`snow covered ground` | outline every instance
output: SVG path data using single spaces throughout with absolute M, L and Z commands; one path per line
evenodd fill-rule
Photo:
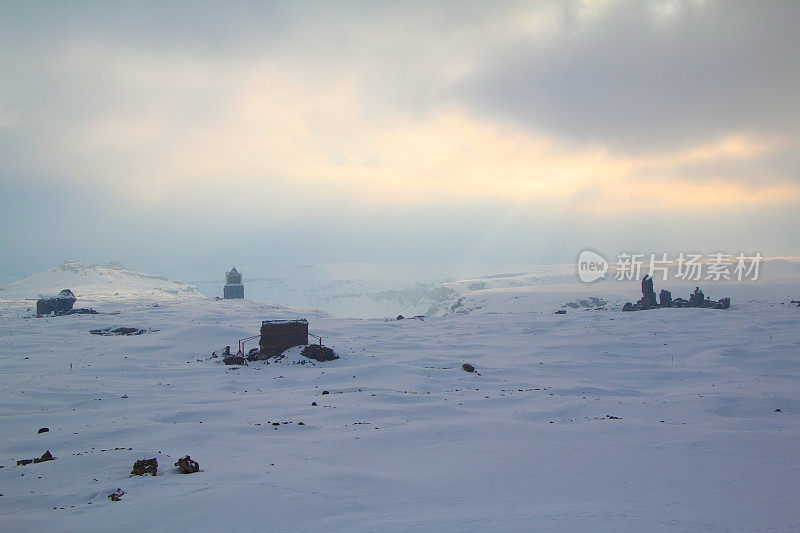
M 676 531 L 796 531 L 800 522 L 800 328 L 795 264 L 779 264 L 771 276 L 750 284 L 720 284 L 705 289 L 709 297 L 733 296 L 731 310 L 665 309 L 622 314 L 618 304 L 638 299 L 639 282 L 574 283 L 564 278 L 524 274 L 453 281 L 456 293 L 439 314 L 422 320 L 342 319 L 323 312 L 244 300 L 215 301 L 197 296 L 124 299 L 112 294 L 77 301 L 109 314 L 30 318 L 30 301 L 8 298 L 0 306 L 0 531 L 313 531 Z M 280 362 L 233 368 L 209 358 L 211 351 L 257 333 L 261 319 L 308 317 L 311 329 L 343 357 L 327 364 L 304 360 L 294 348 Z M 88 334 L 90 329 L 129 325 L 158 331 L 137 336 L 107 337 Z M 135 459 L 159 458 L 158 477 L 128 477 Z M 603 310 L 568 307 L 565 315 L 554 314 L 562 305 L 594 296 L 610 301 Z M 201 473 L 175 474 L 173 463 L 186 453 L 200 463 Z M 58 460 L 16 467 L 16 460 L 41 456 L 48 449 Z M 656 281 L 656 291 L 666 285 L 677 297 L 690 289 Z M 106 497 L 119 487 L 127 493 L 117 503 Z M 462 363 L 474 364 L 478 372 L 464 372 Z

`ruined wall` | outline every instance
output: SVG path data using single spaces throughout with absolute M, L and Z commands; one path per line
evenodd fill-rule
M 295 346 L 308 344 L 308 322 L 304 319 L 297 320 L 268 320 L 262 322 L 260 343 L 261 355 L 262 359 L 279 355 L 287 349 Z

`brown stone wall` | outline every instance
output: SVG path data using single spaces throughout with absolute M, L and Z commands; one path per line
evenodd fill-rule
M 273 357 L 279 355 L 287 349 L 295 346 L 308 344 L 308 322 L 304 319 L 297 320 L 286 320 L 262 321 L 260 344 L 261 354 L 263 358 Z

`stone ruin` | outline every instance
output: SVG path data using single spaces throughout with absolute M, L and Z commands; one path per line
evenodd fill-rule
M 96 310 L 84 308 L 72 309 L 77 299 L 72 291 L 68 289 L 64 289 L 55 296 L 49 297 L 44 297 L 37 300 L 36 311 L 37 316 L 44 316 L 49 315 L 58 316 L 74 314 L 97 314 Z
M 265 359 L 272 357 L 278 356 L 286 350 L 295 346 L 308 345 L 308 321 L 304 319 L 297 319 L 293 320 L 264 320 L 261 327 L 259 344 L 260 348 L 260 358 Z
M 231 271 L 226 273 L 226 284 L 223 289 L 223 299 L 244 299 L 244 287 L 242 281 L 242 275 L 234 266 Z
M 698 286 L 689 296 L 689 300 L 680 297 L 673 300 L 670 290 L 661 289 L 657 300 L 654 289 L 653 278 L 646 274 L 642 279 L 641 285 L 642 293 L 642 298 L 634 304 L 629 302 L 624 305 L 622 311 L 627 312 L 653 309 L 665 307 L 728 309 L 730 306 L 730 298 L 726 297 L 716 301 L 706 298 L 702 291 Z

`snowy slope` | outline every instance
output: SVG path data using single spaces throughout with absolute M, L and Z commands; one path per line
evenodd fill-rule
M 470 291 L 471 298 L 487 298 L 487 306 L 469 313 L 402 321 L 339 319 L 310 311 L 240 301 L 184 300 L 152 306 L 108 301 L 98 309 L 121 314 L 26 318 L 24 303 L 0 302 L 0 530 L 7 531 L 599 531 L 794 531 L 800 522 L 798 440 L 800 436 L 800 309 L 769 295 L 784 290 L 764 283 L 743 290 L 730 310 L 668 309 L 624 314 L 616 310 L 568 310 L 566 315 L 553 315 L 554 306 L 593 294 L 600 285 L 560 284 L 549 289 L 496 287 Z M 336 362 L 300 364 L 296 349 L 280 362 L 230 369 L 207 357 L 211 351 L 257 331 L 261 319 L 301 316 L 343 357 Z M 111 325 L 147 327 L 161 331 L 133 337 L 97 337 L 87 331 Z M 156 478 L 128 477 L 134 460 L 157 456 L 161 470 Z M 187 453 L 200 462 L 201 472 L 186 476 L 173 473 L 172 462 Z M 49 448 L 58 460 L 16 468 L 15 460 L 39 456 Z M 119 503 L 106 498 L 117 487 L 127 492 Z M 639 292 L 636 282 L 621 287 L 621 297 Z M 461 370 L 465 361 L 477 366 L 477 374 Z
M 337 316 L 364 318 L 406 316 L 426 314 L 433 308 L 437 309 L 457 295 L 450 283 L 459 280 L 499 275 L 505 276 L 522 272 L 538 273 L 539 280 L 554 283 L 558 275 L 568 276 L 569 282 L 575 279 L 571 268 L 529 265 L 439 263 L 424 264 L 326 263 L 301 265 L 236 265 L 243 271 L 246 297 L 257 300 L 320 308 Z M 206 296 L 221 296 L 224 282 L 223 272 L 231 266 L 220 266 L 212 269 L 186 270 L 178 273 L 180 279 L 191 280 Z
M 111 300 L 120 301 L 136 299 L 169 300 L 204 297 L 195 287 L 169 278 L 131 271 L 119 263 L 111 262 L 99 265 L 67 261 L 58 266 L 7 285 L 0 292 L 0 299 L 35 299 L 41 296 L 53 295 L 66 288 L 71 289 L 78 298 L 78 306 L 87 301 L 100 301 Z

